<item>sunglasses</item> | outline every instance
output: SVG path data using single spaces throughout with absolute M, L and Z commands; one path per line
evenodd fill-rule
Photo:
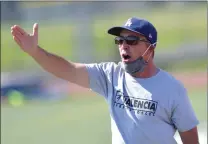
M 142 41 L 150 43 L 148 41 L 139 37 L 133 36 L 121 37 L 123 36 L 119 36 L 115 38 L 115 44 L 120 45 L 122 45 L 124 41 L 129 45 L 137 45 L 139 41 Z

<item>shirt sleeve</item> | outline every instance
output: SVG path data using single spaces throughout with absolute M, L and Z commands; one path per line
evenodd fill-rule
M 102 63 L 96 64 L 98 63 L 89 64 L 85 64 L 86 67 L 88 72 L 89 79 L 90 89 L 95 92 L 102 96 L 104 96 L 107 100 L 108 94 L 108 87 L 111 86 L 112 81 L 113 69 L 114 64 L 106 62 L 107 63 Z
M 189 98 L 187 94 L 187 90 L 182 86 L 180 86 L 178 96 L 176 96 L 176 99 L 174 108 L 172 112 L 172 120 L 175 126 L 178 130 L 180 132 L 184 132 L 189 130 L 193 128 L 199 124 L 199 122 L 194 111 Z

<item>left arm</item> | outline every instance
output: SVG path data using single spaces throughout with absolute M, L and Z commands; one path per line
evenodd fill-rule
M 197 125 L 199 124 L 199 120 L 197 119 L 196 115 L 192 106 L 186 90 L 183 86 L 179 86 L 178 91 L 175 96 L 174 103 L 172 111 L 172 116 L 171 118 L 173 123 L 178 131 L 180 136 L 183 143 L 184 144 L 199 144 L 198 134 Z
M 195 127 L 187 131 L 181 132 L 179 131 L 180 136 L 183 143 L 184 144 L 199 144 L 198 132 L 197 127 Z

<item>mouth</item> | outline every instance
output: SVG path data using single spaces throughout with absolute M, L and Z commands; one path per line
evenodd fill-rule
M 130 62 L 131 56 L 127 54 L 122 54 L 122 60 L 125 62 Z

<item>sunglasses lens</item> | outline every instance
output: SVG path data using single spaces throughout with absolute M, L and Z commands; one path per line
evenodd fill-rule
M 129 45 L 136 45 L 137 44 L 137 40 L 126 40 L 126 43 Z
M 122 44 L 123 44 L 123 40 L 124 41 L 122 38 L 118 37 L 116 37 L 115 40 L 115 44 L 119 44 L 117 45 Z
M 138 41 L 138 38 L 136 37 L 126 37 L 126 43 L 129 45 L 136 45 Z
M 121 45 L 122 43 L 123 45 L 124 39 L 128 45 L 136 45 L 138 42 L 138 38 L 136 37 L 130 36 L 128 37 L 124 37 L 126 38 L 120 37 L 116 37 L 115 40 L 115 44 Z

